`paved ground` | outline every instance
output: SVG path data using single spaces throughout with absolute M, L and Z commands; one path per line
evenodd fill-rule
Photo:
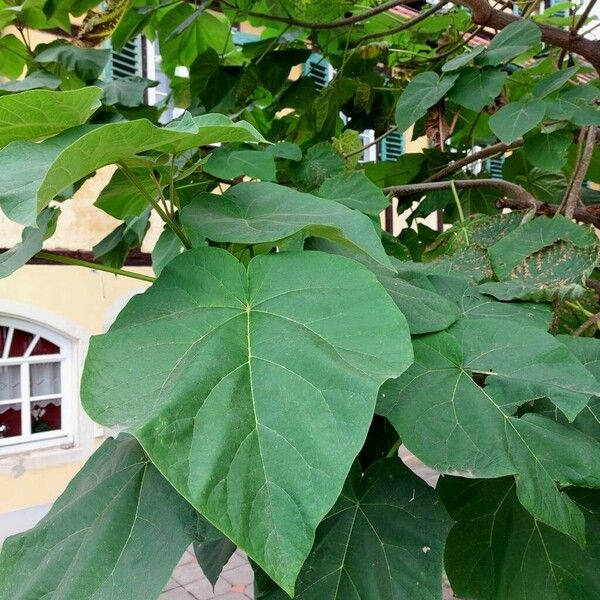
M 203 575 L 198 565 L 192 550 L 188 548 L 182 560 L 176 568 L 171 579 L 160 597 L 160 600 L 253 600 L 253 572 L 244 554 L 239 551 L 235 553 L 225 567 L 213 590 L 211 585 Z M 415 472 L 431 486 L 435 486 L 438 478 L 438 474 L 425 466 L 413 456 L 402 448 L 400 454 L 405 464 Z M 450 587 L 446 584 L 444 588 L 444 600 L 450 600 L 454 598 Z

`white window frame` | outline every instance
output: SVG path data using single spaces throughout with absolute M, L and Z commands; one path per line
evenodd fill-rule
M 18 453 L 55 447 L 72 448 L 75 443 L 75 433 L 77 429 L 77 409 L 78 399 L 76 374 L 78 367 L 74 340 L 38 323 L 24 319 L 0 314 L 0 325 L 34 334 L 34 338 L 24 356 L 8 358 L 8 342 L 0 359 L 0 366 L 19 365 L 21 369 L 21 398 L 1 401 L 2 405 L 21 404 L 21 436 L 0 438 L 0 457 Z M 41 364 L 50 362 L 60 362 L 61 386 L 60 393 L 31 398 L 30 389 L 29 366 L 33 364 Z M 61 429 L 57 430 L 32 434 L 30 408 L 35 402 L 55 399 L 61 397 Z M 49 355 L 29 356 L 40 336 L 61 348 L 59 354 Z

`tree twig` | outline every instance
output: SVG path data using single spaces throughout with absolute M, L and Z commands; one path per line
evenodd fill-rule
M 573 216 L 577 221 L 594 225 L 596 227 L 600 227 L 600 204 L 594 204 L 576 208 Z M 529 205 L 519 200 L 507 198 L 497 200 L 496 205 L 499 208 L 509 208 L 514 210 L 527 209 Z M 536 200 L 536 214 L 551 216 L 559 212 L 560 206 L 555 204 L 546 204 Z
M 393 28 L 386 30 L 367 34 L 357 40 L 357 44 L 361 44 L 368 41 L 376 38 L 389 36 L 407 30 L 432 15 L 438 12 L 451 1 L 449 0 L 443 0 L 433 5 L 429 8 L 419 13 L 414 17 Z
M 366 149 L 371 147 L 375 145 L 392 133 L 398 129 L 398 126 L 394 125 L 381 135 L 376 138 L 368 144 L 361 146 L 361 148 L 348 153 L 343 155 L 343 158 L 346 159 L 361 153 Z
M 509 145 L 501 143 L 491 145 L 479 151 L 466 156 L 439 170 L 423 181 L 423 183 L 439 181 L 445 177 L 452 174 L 473 163 L 505 152 L 509 150 L 523 146 L 523 139 L 519 139 Z
M 573 218 L 576 209 L 579 203 L 581 192 L 585 177 L 591 161 L 596 137 L 596 128 L 591 126 L 586 129 L 581 129 L 579 142 L 580 150 L 574 171 L 560 206 L 564 211 L 566 218 Z
M 570 31 L 540 23 L 535 23 L 541 29 L 541 36 L 544 43 L 566 49 L 575 53 L 584 58 L 600 72 L 600 42 L 592 39 L 586 38 L 578 34 L 572 35 Z M 473 21 L 477 24 L 499 30 L 514 22 L 522 20 L 522 18 L 509 12 L 493 9 L 487 0 L 458 0 L 458 3 L 470 9 L 472 14 Z
M 376 15 L 390 10 L 395 7 L 408 3 L 411 0 L 389 0 L 389 1 L 369 9 L 361 13 L 328 22 L 315 22 L 296 19 L 290 16 L 285 17 L 263 13 L 258 13 L 251 11 L 246 12 L 245 14 L 252 17 L 259 18 L 276 22 L 280 22 L 307 29 L 316 29 L 321 30 L 334 29 L 347 26 L 364 20 Z M 239 8 L 225 1 L 220 2 L 230 8 Z
M 154 282 L 156 278 L 144 274 L 111 267 L 99 263 L 91 262 L 67 256 L 53 252 L 52 253 L 43 251 L 44 252 L 38 252 L 35 256 L 36 258 L 73 266 L 79 266 L 87 268 L 106 272 L 148 282 Z
M 600 312 L 599 312 L 589 317 L 582 325 L 580 325 L 573 333 L 574 336 L 579 336 L 586 332 L 591 326 L 600 322 Z
M 589 16 L 591 11 L 596 4 L 596 0 L 590 0 L 577 20 L 570 29 L 570 35 L 573 36 L 577 34 L 579 30 L 583 25 L 586 21 Z M 568 50 L 565 48 L 563 48 L 557 60 L 558 68 L 561 68 L 561 65 L 566 55 Z
M 517 184 L 499 179 L 471 179 L 469 180 L 461 180 L 430 182 L 387 187 L 383 189 L 384 193 L 390 193 L 397 197 L 408 196 L 417 193 L 423 193 L 434 191 L 451 189 L 453 184 L 458 189 L 491 188 L 502 192 L 502 196 L 512 198 L 532 210 L 537 210 L 537 202 L 533 196 L 523 188 Z

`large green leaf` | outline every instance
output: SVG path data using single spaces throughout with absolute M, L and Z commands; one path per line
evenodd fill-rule
M 352 462 L 363 442 L 371 420 L 378 389 L 383 381 L 404 371 L 413 359 L 406 321 L 370 271 L 346 258 L 314 252 L 260 255 L 251 260 L 247 271 L 230 253 L 214 248 L 196 248 L 170 261 L 150 290 L 133 298 L 107 334 L 92 339 L 83 375 L 82 402 L 93 419 L 105 425 L 125 427 L 137 437 L 161 472 L 201 513 L 262 566 L 277 583 L 291 595 L 297 575 L 312 546 L 315 529 L 336 501 Z
M 96 87 L 88 87 L 77 90 L 60 92 L 48 90 L 32 90 L 0 97 L 0 148 L 15 140 L 26 139 L 37 139 L 51 136 L 71 127 L 85 123 L 90 116 L 100 105 L 101 90 Z
M 504 106 L 490 117 L 488 123 L 493 133 L 505 144 L 510 144 L 535 127 L 542 121 L 545 111 L 545 105 L 543 100 L 532 100 L 527 102 L 512 102 Z
M 59 65 L 65 69 L 72 72 L 81 80 L 87 82 L 94 82 L 100 77 L 110 57 L 111 52 L 108 48 L 102 49 L 78 47 L 63 40 L 57 40 L 44 47 L 38 46 L 38 54 L 34 57 L 35 62 L 45 65 Z
M 498 69 L 488 69 L 466 68 L 461 70 L 460 74 L 449 94 L 449 97 L 458 104 L 472 110 L 479 111 L 485 107 L 493 103 L 495 99 L 501 92 L 505 81 L 508 75 L 505 71 Z
M 478 64 L 495 66 L 504 63 L 517 56 L 538 45 L 541 41 L 541 32 L 538 26 L 530 20 L 523 19 L 510 24 L 495 35 L 492 39 L 485 52 L 478 56 L 476 61 Z
M 494 272 L 500 283 L 492 282 L 480 286 L 481 291 L 502 300 L 520 299 L 551 300 L 558 297 L 579 296 L 585 292 L 585 281 L 598 261 L 599 247 L 595 233 L 589 228 L 580 226 L 561 216 L 551 217 L 539 217 L 517 228 L 489 248 L 488 252 Z
M 207 161 L 203 166 L 203 170 L 207 173 L 215 177 L 226 180 L 244 176 L 260 179 L 264 181 L 272 181 L 276 179 L 276 170 L 275 161 L 272 153 L 266 150 L 238 149 L 229 146 L 214 149 L 210 155 Z
M 413 77 L 398 100 L 396 107 L 395 120 L 400 131 L 404 131 L 419 119 L 426 114 L 428 108 L 432 107 L 443 98 L 452 87 L 458 77 L 458 73 L 445 74 L 441 77 L 435 72 L 428 71 L 417 75 Z
M 410 330 L 413 335 L 438 331 L 445 329 L 451 325 L 457 320 L 459 313 L 457 306 L 453 303 L 435 292 L 418 287 L 403 279 L 399 273 L 375 267 L 371 267 L 380 282 L 385 288 L 407 319 Z M 393 260 L 394 265 L 399 261 Z
M 553 481 L 583 485 L 600 485 L 600 471 L 592 464 L 600 458 L 600 445 L 577 432 L 535 415 L 519 418 L 513 415 L 519 406 L 533 399 L 547 397 L 571 420 L 585 407 L 591 396 L 598 393 L 599 385 L 584 366 L 555 338 L 538 328 L 494 318 L 461 320 L 448 331 L 414 338 L 415 364 L 399 379 L 388 382 L 381 388 L 377 411 L 388 418 L 407 447 L 428 465 L 442 472 L 468 475 L 472 477 L 495 477 L 518 472 L 520 499 L 536 517 L 581 541 L 583 536 L 583 523 L 581 515 L 565 495 L 557 490 Z
M 354 171 L 338 174 L 325 180 L 315 194 L 321 197 L 333 200 L 371 216 L 377 217 L 390 204 L 381 190 L 361 171 Z
M 338 502 L 319 527 L 314 547 L 299 576 L 296 599 L 301 600 L 345 600 L 363 598 L 367 600 L 393 600 L 442 599 L 442 562 L 444 545 L 450 522 L 435 493 L 426 483 L 406 468 L 398 458 L 376 461 L 362 477 L 357 462 L 353 467 Z M 265 600 L 287 600 L 287 595 L 280 590 L 264 596 Z
M 60 86 L 61 82 L 60 78 L 43 70 L 37 70 L 22 79 L 7 82 L 0 84 L 0 92 L 21 92 L 35 89 L 44 88 L 55 90 Z
M 139 216 L 148 206 L 147 194 L 155 198 L 158 192 L 155 183 L 144 168 L 132 168 L 131 171 L 145 193 L 143 193 L 121 169 L 117 169 L 106 186 L 102 189 L 94 203 L 95 206 L 115 218 L 121 220 L 128 216 Z
M 484 481 L 442 477 L 437 487 L 446 507 L 457 522 L 451 530 L 446 545 L 444 565 L 454 592 L 458 597 L 482 600 L 516 600 L 549 599 L 572 600 L 595 599 L 600 597 L 600 492 L 577 489 L 568 492 L 585 516 L 588 543 L 584 548 L 558 532 L 534 519 L 519 503 L 512 478 Z
M 22 237 L 22 241 L 10 249 L 0 254 L 0 278 L 5 278 L 24 265 L 36 254 L 42 250 L 43 241 L 53 232 L 60 210 L 52 208 L 46 208 L 38 217 L 36 227 L 27 227 L 23 230 Z
M 130 76 L 128 77 L 122 77 L 118 79 L 114 79 L 106 83 L 102 83 L 100 86 L 103 91 L 103 105 L 110 106 L 118 105 L 128 107 L 137 107 L 145 104 L 146 90 L 151 87 L 155 87 L 159 83 L 139 76 Z
M 532 165 L 540 169 L 549 170 L 560 170 L 567 161 L 567 153 L 573 141 L 573 133 L 568 130 L 559 130 L 548 133 L 535 132 L 525 137 L 524 148 L 524 152 L 527 158 Z
M 8 217 L 25 225 L 34 223 L 37 214 L 58 194 L 75 182 L 105 165 L 119 162 L 145 151 L 152 150 L 173 153 L 209 143 L 234 141 L 264 141 L 262 137 L 254 128 L 244 121 L 234 122 L 222 115 L 209 114 L 193 118 L 188 115 L 166 127 L 158 127 L 144 119 L 74 128 L 38 144 L 28 141 L 19 140 L 10 144 L 0 151 L 0 206 Z M 25 163 L 29 166 L 25 171 L 21 166 Z
M 183 209 L 181 220 L 193 241 L 199 242 L 207 238 L 213 241 L 252 244 L 282 240 L 300 232 L 306 235 L 331 239 L 371 257 L 380 264 L 389 267 L 389 261 L 372 222 L 368 217 L 337 202 L 324 199 L 269 182 L 245 182 L 229 188 L 223 195 L 201 193 Z
M 194 540 L 197 517 L 195 511 L 168 483 L 148 461 L 140 446 L 132 437 L 123 435 L 116 440 L 108 439 L 94 454 L 56 502 L 48 515 L 34 529 L 8 539 L 4 544 L 0 558 L 0 597 L 7 600 L 22 600 L 48 598 L 111 600 L 117 598 L 144 600 L 157 597 L 186 548 Z
M 537 98 L 544 98 L 549 94 L 559 89 L 577 73 L 579 67 L 574 66 L 558 70 L 556 72 L 543 76 L 537 81 L 532 90 L 533 96 Z

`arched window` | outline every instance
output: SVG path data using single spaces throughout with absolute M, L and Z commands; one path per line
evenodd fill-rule
M 73 443 L 73 420 L 75 399 L 72 390 L 72 341 L 50 330 L 30 322 L 0 317 L 0 455 L 5 453 L 9 445 L 11 452 L 55 444 L 59 445 Z

